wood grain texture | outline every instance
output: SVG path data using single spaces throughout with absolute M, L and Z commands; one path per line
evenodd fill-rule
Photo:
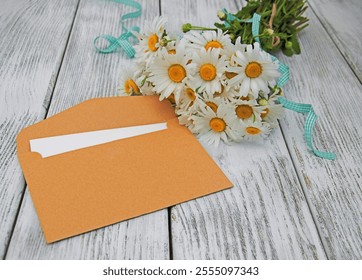
M 289 65 L 291 70 L 291 80 L 285 87 L 286 96 L 293 101 L 313 104 L 315 111 L 319 117 L 315 130 L 315 142 L 317 147 L 323 150 L 329 150 L 337 152 L 337 158 L 334 162 L 312 156 L 303 139 L 303 127 L 305 118 L 297 113 L 287 112 L 286 117 L 281 121 L 282 129 L 304 190 L 322 239 L 327 255 L 330 259 L 362 259 L 362 253 L 362 122 L 360 110 L 362 102 L 362 88 L 360 83 L 313 12 L 309 10 L 307 15 L 310 19 L 310 26 L 300 34 L 302 54 L 291 58 L 282 57 L 283 61 Z M 361 48 L 356 44 L 353 53 L 361 53 Z
M 362 41 L 361 31 L 362 23 L 362 0 L 356 0 L 343 1 L 339 0 L 308 0 L 310 5 L 323 25 L 338 47 L 339 51 L 341 52 L 352 68 L 361 83 L 362 81 L 362 55 L 361 57 Z
M 4 258 L 25 186 L 22 174 L 16 155 L 15 138 L 19 131 L 24 127 L 44 118 L 68 38 L 78 2 L 77 0 L 65 1 L 36 1 L 11 0 L 1 1 L 0 16 L 0 129 L 0 258 Z
M 165 259 L 169 258 L 168 214 L 167 209 L 140 217 L 58 242 L 50 245 L 46 245 L 28 192 L 26 192 L 24 200 L 8 251 L 7 258 L 12 259 Z M 118 80 L 122 69 L 132 62 L 120 52 L 106 55 L 97 53 L 93 46 L 93 39 L 100 34 L 110 34 L 117 36 L 122 32 L 119 24 L 120 16 L 126 12 L 131 11 L 131 8 L 109 1 L 89 0 L 81 1 L 75 21 L 68 46 L 54 92 L 48 115 L 50 116 L 90 98 L 115 95 Z M 142 17 L 136 20 L 132 20 L 130 24 L 143 25 L 145 20 L 150 20 L 159 14 L 159 4 L 157 0 L 147 1 L 141 1 L 144 9 Z
M 333 162 L 320 159 L 312 155 L 306 146 L 303 137 L 304 117 L 292 112 L 286 112 L 286 116 L 281 122 L 282 132 L 277 128 L 263 144 L 243 144 L 223 145 L 217 150 L 203 145 L 236 186 L 232 189 L 175 206 L 171 210 L 172 251 L 174 259 L 324 259 L 362 259 L 362 144 L 362 123 L 359 111 L 362 101 L 360 81 L 353 75 L 360 69 L 361 42 L 349 44 L 350 38 L 360 38 L 358 29 L 346 31 L 344 23 L 334 21 L 330 17 L 336 10 L 351 22 L 360 23 L 358 7 L 348 11 L 342 2 L 322 0 L 323 6 L 316 5 L 317 1 L 310 1 L 319 15 L 324 27 L 310 9 L 307 15 L 311 18 L 310 26 L 301 35 L 302 55 L 289 58 L 279 55 L 291 68 L 291 82 L 284 88 L 288 99 L 312 104 L 320 117 L 315 130 L 316 147 L 337 151 L 338 159 Z M 51 99 L 50 116 L 89 98 L 114 95 L 121 68 L 131 62 L 119 53 L 104 55 L 95 53 L 92 43 L 94 37 L 104 33 L 116 35 L 120 34 L 119 17 L 130 8 L 107 1 L 94 0 L 81 2 L 53 96 L 52 92 L 78 1 L 2 1 L 0 13 L 0 36 L 6 40 L 0 40 L 0 257 L 5 254 L 25 184 L 15 155 L 15 137 L 18 131 L 44 117 Z M 7 259 L 167 259 L 169 254 L 167 209 L 49 245 L 45 243 L 29 193 L 26 190 L 7 254 Z M 179 30 L 179 26 L 186 21 L 196 24 L 211 26 L 216 19 L 216 11 L 223 7 L 235 11 L 235 3 L 222 1 L 189 1 L 163 0 L 161 4 L 162 13 L 170 18 L 170 30 Z M 158 14 L 159 8 L 157 1 L 143 0 L 144 11 L 141 19 L 130 22 L 139 25 Z M 358 0 L 351 0 L 352 5 L 358 5 Z M 338 9 L 326 5 L 338 5 Z M 345 60 L 350 63 L 354 73 Z
M 209 153 L 234 184 L 232 189 L 211 195 L 172 207 L 171 215 L 173 259 L 322 259 L 326 257 L 317 231 L 280 130 L 278 127 L 268 139 L 261 144 L 249 143 L 226 145 L 221 145 L 216 149 L 204 144 Z M 237 9 L 233 2 L 228 3 L 217 1 L 161 1 L 162 13 L 170 18 L 173 26 L 178 26 L 185 22 L 190 22 L 196 25 L 210 26 L 217 20 L 216 13 L 220 8 L 224 7 L 232 11 Z

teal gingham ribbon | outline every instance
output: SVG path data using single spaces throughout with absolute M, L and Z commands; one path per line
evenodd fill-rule
M 226 19 L 225 24 L 226 27 L 230 27 L 231 26 L 229 22 L 236 20 L 236 21 L 241 22 L 252 23 L 252 33 L 255 40 L 256 41 L 260 44 L 259 33 L 260 21 L 261 17 L 259 14 L 255 13 L 254 13 L 252 18 L 247 20 L 242 20 L 230 13 L 225 9 L 223 9 L 223 11 L 226 15 Z
M 316 156 L 326 159 L 332 160 L 336 159 L 336 153 L 318 151 L 313 144 L 313 129 L 318 116 L 315 113 L 311 104 L 307 104 L 297 103 L 289 101 L 283 97 L 279 97 L 278 102 L 285 108 L 298 113 L 306 114 L 307 116 L 304 127 L 304 137 L 306 142 L 308 146 Z M 236 20 L 240 22 L 248 22 L 252 23 L 252 33 L 255 40 L 257 42 L 260 44 L 259 34 L 260 22 L 261 16 L 255 12 L 251 19 L 247 20 L 241 20 L 236 17 L 230 13 L 226 9 L 222 9 L 226 15 L 225 27 L 230 27 L 230 22 Z M 285 64 L 279 61 L 276 57 L 272 56 L 272 60 L 279 62 L 279 67 L 278 69 L 281 74 L 277 82 L 277 87 L 283 87 L 289 80 L 290 76 L 289 67 Z
M 237 17 L 230 13 L 225 9 L 223 9 L 223 11 L 226 15 L 226 19 L 225 24 L 226 27 L 230 27 L 230 23 L 229 22 L 236 20 L 240 22 L 252 23 L 252 33 L 254 38 L 256 42 L 260 43 L 259 33 L 261 16 L 259 14 L 255 13 L 254 13 L 252 18 L 247 20 L 242 20 L 237 18 Z M 282 87 L 288 82 L 289 78 L 289 67 L 285 64 L 279 61 L 276 57 L 272 56 L 273 61 L 278 61 L 279 65 L 279 69 L 278 69 L 281 74 L 280 78 L 278 79 L 277 84 L 280 87 Z
M 136 9 L 135 11 L 126 14 L 121 17 L 122 31 L 123 33 L 117 38 L 107 34 L 98 36 L 94 40 L 94 45 L 97 51 L 104 54 L 111 53 L 115 51 L 119 48 L 123 49 L 123 51 L 131 58 L 135 56 L 135 51 L 132 45 L 129 40 L 129 38 L 136 38 L 132 31 L 140 32 L 140 28 L 136 26 L 130 27 L 132 28 L 127 29 L 124 22 L 128 19 L 136 18 L 140 16 L 142 12 L 142 8 L 141 4 L 133 0 L 112 0 L 112 1 L 132 7 Z M 106 48 L 101 48 L 97 47 L 97 41 L 101 38 L 106 39 L 109 43 Z
M 307 116 L 304 126 L 304 134 L 305 140 L 308 146 L 313 152 L 316 156 L 320 157 L 325 159 L 334 160 L 336 159 L 336 155 L 335 153 L 327 152 L 322 152 L 315 149 L 313 143 L 313 130 L 315 123 L 317 119 L 317 115 L 315 113 L 311 104 L 296 103 L 291 101 L 289 101 L 283 97 L 279 97 L 278 102 L 283 105 L 284 108 L 300 113 L 308 115 Z

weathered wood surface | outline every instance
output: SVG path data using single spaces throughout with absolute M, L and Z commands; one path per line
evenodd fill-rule
M 170 257 L 176 259 L 362 259 L 362 221 L 361 159 L 362 125 L 359 108 L 362 103 L 361 85 L 348 64 L 357 72 L 360 67 L 358 55 L 361 51 L 360 42 L 344 45 L 336 41 L 359 36 L 359 30 L 353 29 L 348 34 L 338 29 L 338 21 L 331 21 L 331 6 L 319 15 L 323 26 L 312 11 L 307 12 L 312 24 L 301 36 L 303 54 L 289 59 L 281 55 L 281 59 L 290 65 L 292 73 L 291 81 L 285 88 L 287 97 L 295 101 L 312 103 L 320 118 L 316 127 L 316 146 L 336 151 L 339 158 L 333 162 L 317 158 L 310 153 L 303 139 L 304 117 L 288 111 L 281 124 L 263 144 L 247 144 L 223 145 L 217 150 L 204 145 L 210 154 L 235 184 L 234 188 L 175 206 L 170 211 L 164 210 L 94 231 L 49 245 L 45 243 L 29 192 L 26 191 L 17 215 L 25 184 L 15 154 L 15 136 L 21 128 L 93 97 L 110 96 L 115 94 L 121 67 L 131 62 L 120 53 L 105 55 L 97 54 L 92 47 L 93 38 L 100 34 L 118 35 L 122 28 L 118 25 L 120 16 L 131 9 L 109 1 L 92 0 L 88 1 L 81 0 L 77 11 L 77 1 L 58 4 L 55 10 L 53 2 L 26 2 L 19 0 L 3 2 L 0 13 L 0 35 L 20 34 L 10 40 L 0 40 L 0 185 L 0 256 L 10 259 L 166 259 Z M 217 10 L 224 7 L 234 11 L 240 2 L 211 0 L 191 1 L 161 0 L 161 7 L 156 0 L 144 0 L 142 17 L 131 22 L 140 26 L 160 13 L 169 17 L 169 30 L 179 33 L 181 24 L 186 22 L 211 26 L 216 19 Z M 353 10 L 344 15 L 355 23 L 360 20 Z M 336 31 L 331 39 L 325 29 L 334 27 Z M 18 48 L 4 48 L 17 42 Z M 317 2 L 312 0 L 312 7 L 317 11 Z M 357 54 L 356 63 L 348 56 Z M 331 5 L 343 5 L 330 0 Z M 69 42 L 68 35 L 72 27 Z M 355 6 L 359 1 L 353 0 Z
M 21 129 L 44 118 L 48 107 L 51 95 L 71 28 L 78 2 L 77 0 L 65 1 L 37 1 L 10 0 L 1 2 L 0 7 L 0 135 L 0 258 L 4 258 L 24 191 L 25 184 L 22 173 L 16 156 L 15 137 Z
M 7 254 L 7 259 L 165 259 L 169 258 L 168 211 L 164 210 L 127 221 L 48 245 L 45 243 L 31 199 L 27 191 L 24 200 Z M 89 0 L 80 2 L 74 25 L 52 99 L 48 116 L 55 114 L 90 98 L 115 95 L 117 84 L 122 67 L 126 67 L 131 62 L 125 55 L 118 53 L 103 55 L 96 52 L 93 46 L 93 39 L 100 34 L 112 34 L 118 36 L 122 30 L 119 24 L 120 16 L 132 9 L 110 1 Z M 144 9 L 141 19 L 129 23 L 143 25 L 144 21 L 152 19 L 159 14 L 159 6 L 158 1 L 142 1 Z
M 223 145 L 217 149 L 204 145 L 214 159 L 235 185 L 232 189 L 184 203 L 172 208 L 171 216 L 172 234 L 172 250 L 174 259 L 324 259 L 325 255 L 315 226 L 280 130 L 278 127 L 267 140 L 261 144 L 234 144 L 230 146 Z M 236 9 L 235 3 L 221 3 L 217 1 L 175 1 L 162 1 L 162 13 L 170 18 L 173 26 L 179 26 L 186 21 L 196 25 L 211 26 L 217 20 L 216 13 L 222 7 L 232 10 Z M 177 9 L 172 8 L 177 5 Z
M 362 47 L 362 38 L 361 34 L 362 22 L 362 0 L 350 0 L 346 1 L 336 0 L 309 0 L 310 5 L 338 48 L 350 65 L 361 83 L 362 81 L 362 57 L 361 53 Z
M 286 85 L 285 90 L 287 97 L 294 101 L 313 104 L 315 111 L 319 116 L 315 130 L 315 138 L 316 146 L 323 150 L 329 150 L 337 152 L 337 160 L 333 161 L 324 160 L 311 155 L 303 140 L 303 128 L 305 117 L 292 112 L 287 112 L 286 116 L 281 122 L 282 128 L 297 171 L 328 257 L 332 259 L 362 259 L 362 122 L 360 110 L 362 102 L 362 89 L 361 85 L 342 55 L 325 30 L 320 24 L 315 14 L 310 9 L 306 14 L 310 19 L 310 26 L 301 35 L 302 55 L 283 59 L 291 68 L 291 81 Z M 354 53 L 361 54 L 361 48 L 356 44 Z

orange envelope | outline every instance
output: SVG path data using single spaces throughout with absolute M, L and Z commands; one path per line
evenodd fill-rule
M 161 102 L 154 95 L 145 97 L 117 97 L 93 99 L 87 101 L 22 130 L 17 138 L 18 157 L 26 180 L 46 239 L 49 243 L 151 212 L 211 193 L 231 187 L 232 183 L 226 177 L 195 138 L 186 127 L 179 125 L 173 109 L 167 101 Z M 164 130 L 98 145 L 43 158 L 37 153 L 30 151 L 29 141 L 33 139 L 60 135 L 165 122 L 168 128 Z

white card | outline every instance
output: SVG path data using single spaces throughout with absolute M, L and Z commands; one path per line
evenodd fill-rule
M 106 143 L 113 141 L 150 133 L 167 129 L 167 122 L 154 124 L 136 126 L 95 131 L 78 133 L 34 139 L 30 140 L 30 146 L 31 152 L 38 152 L 44 158 L 84 148 Z

